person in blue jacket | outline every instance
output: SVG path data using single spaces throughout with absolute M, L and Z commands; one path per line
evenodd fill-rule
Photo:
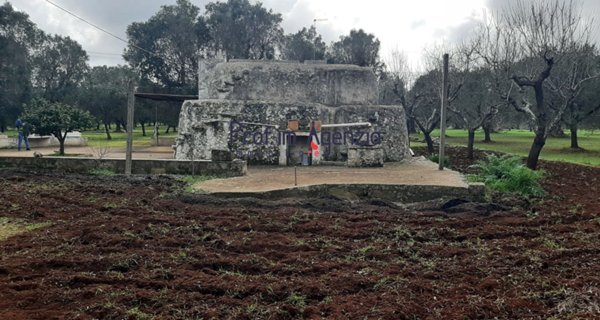
M 26 150 L 30 150 L 30 147 L 28 139 L 29 131 L 26 127 L 27 127 L 27 124 L 23 122 L 19 117 L 16 121 L 15 126 L 18 132 L 18 151 L 22 150 L 21 149 L 21 146 L 23 141 L 25 142 Z

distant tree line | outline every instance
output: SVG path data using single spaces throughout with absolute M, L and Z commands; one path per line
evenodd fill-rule
M 492 142 L 491 133 L 496 130 L 519 128 L 532 130 L 534 136 L 527 160 L 527 166 L 535 170 L 541 152 L 548 136 L 563 136 L 565 129 L 569 131 L 572 149 L 580 149 L 578 141 L 578 128 L 600 129 L 600 57 L 597 46 L 590 41 L 590 32 L 597 30 L 588 20 L 583 19 L 579 3 L 575 1 L 549 0 L 518 1 L 492 15 L 469 34 L 463 43 L 444 48 L 433 48 L 425 56 L 425 69 L 417 72 L 410 68 L 403 53 L 396 51 L 388 58 L 380 83 L 382 101 L 388 103 L 402 103 L 407 113 L 409 130 L 423 132 L 429 150 L 434 151 L 434 142 L 430 134 L 439 126 L 441 99 L 441 58 L 443 53 L 450 53 L 450 84 L 448 101 L 449 111 L 448 126 L 468 130 L 469 157 L 473 157 L 475 130 L 484 129 L 485 143 Z
M 433 47 L 423 55 L 424 67 L 417 71 L 410 67 L 404 54 L 396 49 L 384 61 L 380 57 L 380 42 L 374 35 L 361 30 L 353 30 L 335 42 L 326 44 L 313 26 L 307 26 L 294 33 L 285 34 L 281 26 L 282 15 L 247 0 L 232 0 L 208 3 L 203 12 L 188 0 L 179 0 L 173 5 L 164 5 L 147 21 L 131 23 L 126 30 L 129 43 L 123 54 L 128 66 L 88 66 L 88 55 L 77 42 L 67 37 L 47 34 L 33 24 L 25 13 L 15 11 L 9 3 L 0 6 L 0 130 L 4 131 L 33 99 L 43 99 L 48 102 L 72 105 L 93 115 L 93 126 L 106 132 L 108 140 L 112 131 L 122 131 L 126 124 L 127 83 L 134 78 L 140 91 L 165 93 L 194 94 L 197 90 L 198 59 L 223 56 L 228 59 L 289 60 L 325 60 L 329 63 L 346 63 L 373 68 L 378 78 L 381 104 L 401 104 L 406 111 L 408 128 L 412 132 L 422 131 L 429 149 L 433 151 L 435 140 L 430 136 L 438 126 L 441 101 L 441 57 L 444 52 L 450 53 L 449 126 L 468 130 L 469 156 L 473 155 L 475 131 L 483 128 L 486 142 L 491 142 L 493 131 L 523 127 L 535 133 L 528 159 L 528 166 L 534 168 L 548 136 L 561 135 L 568 129 L 573 149 L 579 149 L 578 132 L 579 128 L 600 129 L 600 59 L 597 47 L 589 41 L 591 31 L 598 30 L 583 18 L 577 1 L 547 0 L 521 1 L 496 13 L 473 30 L 462 43 L 448 47 Z M 171 129 L 176 129 L 180 104 L 138 100 L 135 120 L 146 135 L 146 127 L 158 121 Z
M 348 63 L 371 67 L 380 72 L 383 65 L 379 58 L 379 40 L 362 30 L 353 30 L 338 41 L 327 45 L 312 25 L 291 34 L 283 34 L 281 15 L 263 7 L 261 3 L 251 3 L 247 0 L 229 0 L 225 2 L 212 2 L 206 5 L 204 13 L 188 0 L 179 0 L 173 5 L 164 5 L 148 21 L 131 23 L 126 30 L 129 44 L 123 54 L 128 66 L 88 66 L 89 57 L 80 44 L 68 37 L 48 34 L 38 28 L 25 13 L 14 10 L 10 3 L 4 3 L 0 9 L 0 131 L 4 131 L 24 110 L 27 105 L 41 104 L 33 101 L 38 98 L 50 103 L 68 104 L 89 112 L 94 117 L 93 126 L 106 132 L 107 139 L 111 139 L 111 132 L 124 130 L 126 123 L 127 83 L 133 79 L 138 83 L 139 91 L 178 94 L 196 94 L 197 88 L 198 58 L 222 55 L 229 59 L 243 59 L 326 60 L 330 63 Z M 181 105 L 177 103 L 147 101 L 140 99 L 136 103 L 136 122 L 146 134 L 146 127 L 157 121 L 168 126 L 167 130 L 176 128 Z

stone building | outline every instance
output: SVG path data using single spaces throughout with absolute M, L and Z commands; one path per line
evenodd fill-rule
M 304 62 L 233 60 L 227 62 L 215 60 L 201 60 L 199 70 L 199 100 L 184 101 L 179 120 L 179 136 L 176 142 L 176 159 L 211 159 L 214 154 L 230 154 L 235 158 L 244 159 L 251 163 L 293 165 L 306 162 L 305 153 L 312 164 L 344 161 L 351 165 L 382 165 L 384 161 L 398 161 L 409 157 L 408 136 L 404 111 L 401 106 L 378 105 L 377 80 L 371 69 L 352 65 L 334 65 L 312 61 Z

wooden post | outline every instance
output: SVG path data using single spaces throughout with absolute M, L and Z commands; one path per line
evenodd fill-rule
M 132 169 L 132 160 L 133 138 L 133 128 L 134 116 L 135 94 L 136 89 L 135 86 L 135 82 L 132 80 L 130 80 L 128 88 L 128 93 L 127 116 L 127 143 L 126 154 L 125 171 L 125 175 L 131 175 Z
M 154 128 L 156 141 L 156 146 L 159 146 L 159 132 L 158 119 L 157 121 L 158 117 L 157 105 L 155 105 L 155 124 Z
M 448 85 L 449 55 L 444 53 L 443 58 L 443 67 L 442 96 L 441 98 L 440 125 L 439 155 L 438 166 L 439 170 L 444 170 L 445 146 L 446 119 L 446 112 L 448 100 Z

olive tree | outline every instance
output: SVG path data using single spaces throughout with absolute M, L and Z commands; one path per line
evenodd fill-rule
M 549 79 L 554 71 L 562 65 L 571 63 L 568 57 L 570 53 L 589 45 L 589 26 L 582 18 L 580 7 L 575 1 L 547 0 L 522 1 L 521 0 L 499 12 L 483 24 L 479 34 L 481 42 L 477 49 L 480 55 L 494 75 L 495 88 L 502 98 L 517 111 L 527 115 L 533 124 L 535 136 L 527 158 L 527 166 L 532 169 L 536 169 L 540 154 L 552 129 L 558 125 L 569 104 L 570 95 L 564 89 L 562 103 L 550 105 L 549 93 L 557 90 L 558 86 L 551 87 Z
M 49 102 L 43 99 L 34 99 L 30 104 L 25 107 L 25 111 L 22 120 L 32 126 L 34 132 L 41 135 L 47 135 L 51 134 L 57 138 L 60 144 L 59 154 L 64 156 L 65 152 L 64 146 L 66 138 L 68 132 L 76 130 L 83 130 L 87 128 L 92 127 L 94 123 L 93 118 L 88 112 L 66 104 L 55 102 Z

